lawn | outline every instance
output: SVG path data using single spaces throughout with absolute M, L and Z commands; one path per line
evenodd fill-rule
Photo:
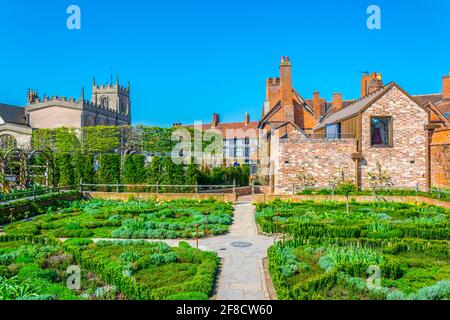
M 147 300 L 184 299 L 208 299 L 213 291 L 219 259 L 214 253 L 197 250 L 182 242 L 179 247 L 172 248 L 163 242 L 126 241 L 102 241 L 95 243 L 88 239 L 71 239 L 63 243 L 56 240 L 49 240 L 41 237 L 21 236 L 2 236 L 0 240 L 0 300 L 65 300 L 104 299 L 111 300 L 118 299 Z M 76 290 L 69 289 L 67 285 L 69 266 L 79 266 L 81 271 L 80 287 Z
M 195 238 L 197 224 L 199 229 L 199 237 L 222 234 L 227 232 L 232 222 L 233 208 L 231 204 L 212 200 L 179 200 L 162 202 L 154 201 L 130 201 L 126 202 L 116 201 L 92 200 L 88 201 L 75 201 L 67 208 L 57 211 L 52 211 L 46 214 L 36 217 L 32 221 L 16 222 L 4 228 L 8 235 L 22 234 L 41 235 L 49 237 L 62 238 L 109 238 L 132 239 L 156 239 Z
M 269 270 L 279 299 L 310 300 L 332 299 L 339 300 L 384 299 L 402 299 L 437 300 L 450 298 L 450 271 L 449 212 L 443 208 L 420 204 L 381 203 L 350 203 L 350 214 L 346 214 L 345 203 L 329 202 L 314 202 L 310 201 L 295 203 L 276 201 L 269 204 L 257 204 L 257 221 L 264 232 L 276 232 L 278 219 L 278 231 L 285 224 L 287 233 L 285 243 L 278 243 L 269 249 Z

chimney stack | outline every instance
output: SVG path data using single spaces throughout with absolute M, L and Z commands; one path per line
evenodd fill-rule
M 443 87 L 442 91 L 443 99 L 450 99 L 450 71 L 449 69 L 448 75 L 443 77 Z
M 333 96 L 332 107 L 333 113 L 338 111 L 342 109 L 343 106 L 342 101 L 343 103 L 343 98 L 341 93 L 334 93 Z
M 375 78 L 370 81 L 368 87 L 368 94 L 371 94 L 376 91 L 383 88 L 383 83 L 381 79 Z
M 245 125 L 248 125 L 250 121 L 249 113 L 247 111 L 245 115 L 245 121 L 244 119 Z
M 285 110 L 285 117 L 287 121 L 295 122 L 294 121 L 293 99 L 292 90 L 293 92 L 292 83 L 292 69 L 289 57 L 282 56 L 280 66 L 280 77 L 281 97 L 281 101 L 283 106 Z
M 314 115 L 317 120 L 319 120 L 320 116 L 324 113 L 323 112 L 320 100 L 320 93 L 318 92 L 314 92 L 313 97 L 313 101 Z
M 363 97 L 369 94 L 369 85 L 372 80 L 377 79 L 381 81 L 382 81 L 382 75 L 383 74 L 374 72 L 370 74 L 368 73 L 363 75 L 361 81 L 361 97 Z
M 219 114 L 215 113 L 213 113 L 212 117 L 212 121 L 211 126 L 212 128 L 216 128 L 219 125 L 220 121 Z

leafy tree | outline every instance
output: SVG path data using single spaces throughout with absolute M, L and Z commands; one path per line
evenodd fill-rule
M 94 156 L 89 153 L 76 153 L 73 157 L 73 161 L 75 165 L 74 169 L 75 179 L 75 183 L 79 183 L 82 179 L 82 182 L 87 184 L 94 183 L 94 173 L 95 175 L 94 166 Z
M 198 184 L 201 177 L 201 173 L 197 165 L 193 163 L 191 163 L 187 166 L 185 174 L 185 181 L 184 181 L 186 185 L 196 185 Z
M 145 166 L 145 155 L 133 154 L 131 155 L 126 155 L 124 161 L 123 175 L 123 179 L 125 184 L 139 184 L 144 182 L 146 177 L 145 176 L 146 171 Z
M 176 170 L 175 165 L 172 161 L 171 157 L 164 157 L 162 160 L 162 167 L 161 182 L 159 182 L 163 185 L 169 185 L 173 184 L 175 173 Z M 170 188 L 164 188 L 162 189 L 166 192 L 170 192 Z
M 344 194 L 346 197 L 346 208 L 348 214 L 349 212 L 349 195 L 356 190 L 355 185 L 350 181 L 345 181 L 338 185 L 337 190 L 340 193 Z
M 100 184 L 115 184 L 120 182 L 120 155 L 114 154 L 100 154 L 97 158 L 99 165 L 98 169 L 95 175 L 95 181 Z
M 154 157 L 153 157 L 147 172 L 147 183 L 154 185 L 159 184 L 160 180 L 161 180 L 162 164 L 161 158 L 158 156 Z
M 56 160 L 55 162 L 58 169 L 59 185 L 62 186 L 71 186 L 75 184 L 75 178 L 74 167 L 72 161 L 72 157 L 70 153 L 58 153 L 55 158 Z

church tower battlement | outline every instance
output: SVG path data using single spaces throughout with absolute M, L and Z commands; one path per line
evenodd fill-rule
M 105 108 L 113 110 L 119 114 L 130 115 L 131 111 L 130 95 L 131 87 L 128 81 L 128 87 L 120 86 L 119 81 L 119 77 L 116 77 L 116 84 L 97 85 L 94 77 L 92 84 L 92 93 L 91 102 L 101 108 Z

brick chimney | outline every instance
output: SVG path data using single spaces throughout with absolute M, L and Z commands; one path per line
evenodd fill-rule
M 264 103 L 263 110 L 263 114 L 265 114 L 270 111 L 271 108 L 275 106 L 275 105 L 280 99 L 280 78 L 276 77 L 278 78 L 268 78 L 266 81 L 266 99 Z
M 248 125 L 250 121 L 249 113 L 247 112 L 246 112 L 244 121 L 246 126 L 247 125 Z
M 318 120 L 323 113 L 322 107 L 320 101 L 320 93 L 318 92 L 314 92 L 313 97 L 313 103 L 314 115 L 317 120 Z
M 372 80 L 377 79 L 382 80 L 382 75 L 379 73 L 374 72 L 370 74 L 364 74 L 361 79 L 361 97 L 363 97 L 369 94 L 369 85 Z
M 443 99 L 450 99 L 450 71 L 449 69 L 448 75 L 443 77 L 443 87 L 442 91 Z
M 368 89 L 368 94 L 371 94 L 376 91 L 383 88 L 383 81 L 381 79 L 375 78 L 377 79 L 373 79 L 369 82 Z
M 343 97 L 341 93 L 335 93 L 333 94 L 332 107 L 333 113 L 338 111 L 342 109 L 343 105 L 342 103 L 343 101 Z
M 292 69 L 290 61 L 288 57 L 283 56 L 281 60 L 280 67 L 280 81 L 281 101 L 285 111 L 285 120 L 289 121 L 294 122 L 293 98 L 292 90 L 293 92 L 292 83 Z
M 216 128 L 219 125 L 220 121 L 219 114 L 215 113 L 213 113 L 212 117 L 212 121 L 211 126 L 212 128 Z

